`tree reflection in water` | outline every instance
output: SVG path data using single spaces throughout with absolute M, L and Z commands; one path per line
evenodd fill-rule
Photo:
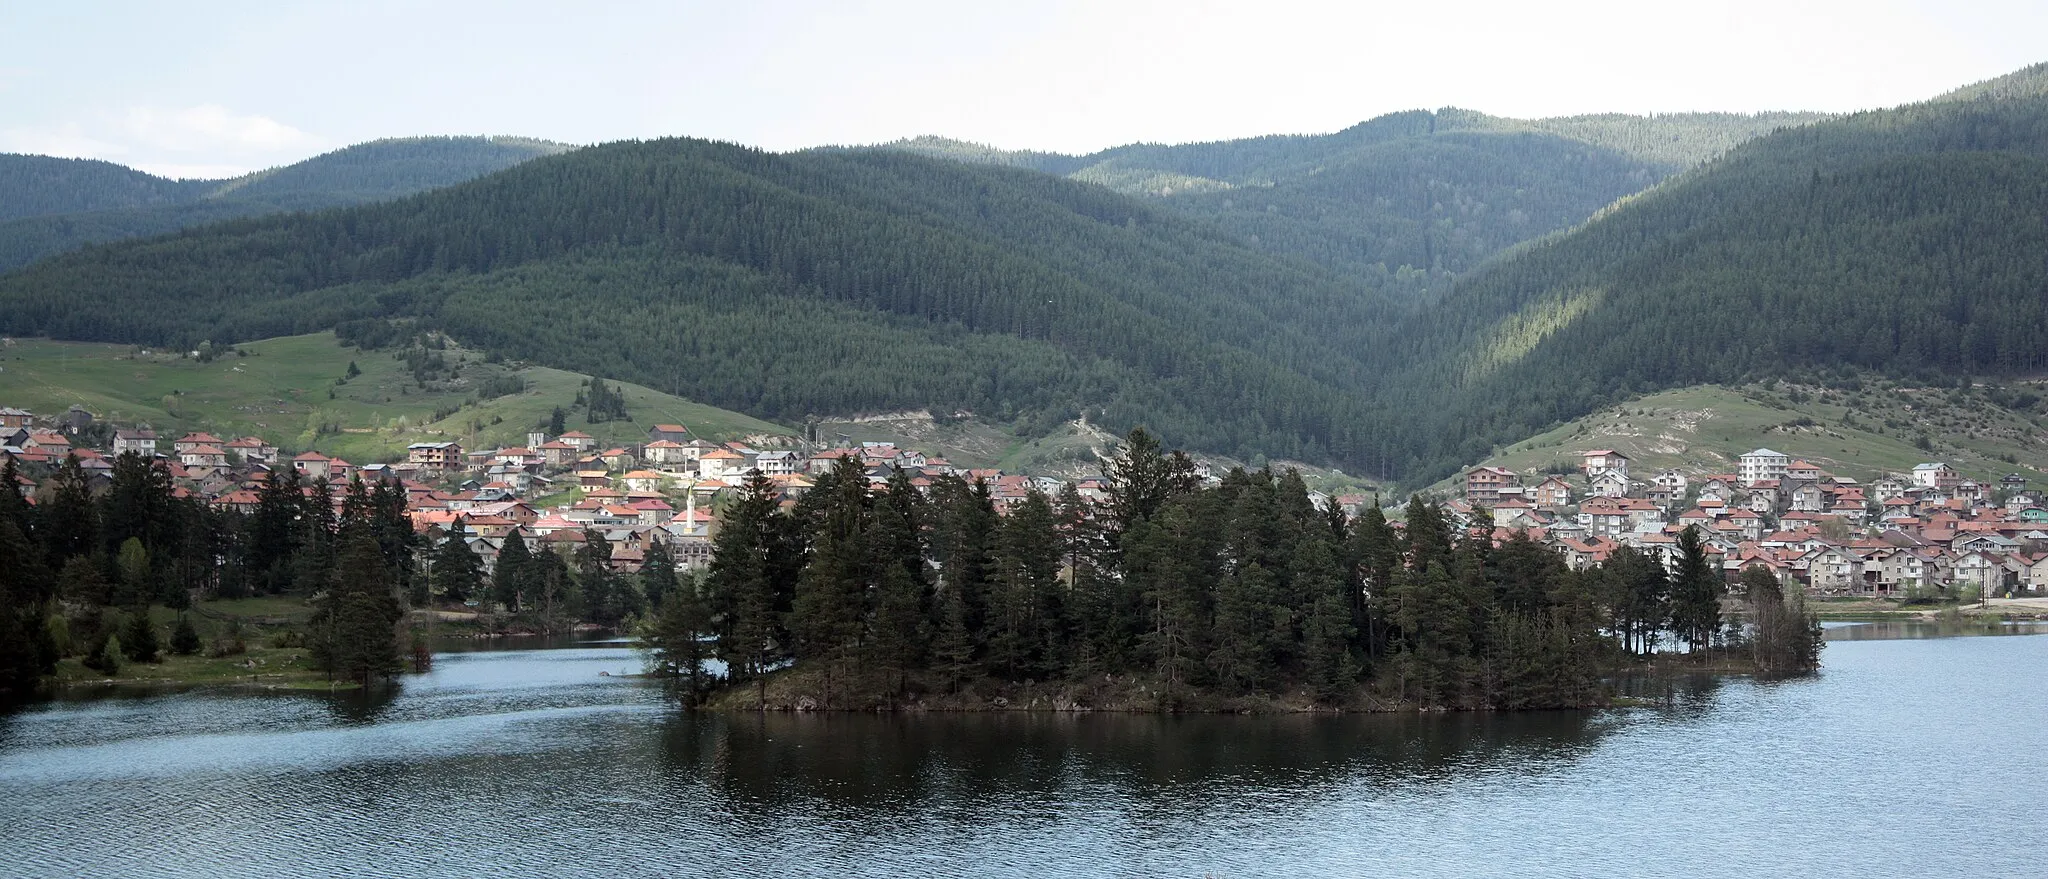
M 1113 795 L 1137 806 L 1225 800 L 1266 790 L 1330 790 L 1357 783 L 1431 787 L 1487 770 L 1540 775 L 1570 764 L 1589 750 L 1612 724 L 1596 712 L 1561 711 L 1502 714 L 1214 716 L 1011 713 L 945 715 L 678 713 L 664 731 L 664 757 L 673 782 L 704 786 L 725 810 L 765 817 L 789 810 L 826 809 L 836 817 L 872 820 L 918 812 L 939 803 L 995 800 L 1019 804 L 1073 800 L 1078 794 Z

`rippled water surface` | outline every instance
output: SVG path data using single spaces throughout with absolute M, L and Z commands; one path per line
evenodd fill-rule
M 375 698 L 192 694 L 63 701 L 0 719 L 0 875 L 47 876 L 956 876 L 1757 876 L 1802 875 L 2035 876 L 2048 871 L 2048 781 L 2038 767 L 2048 735 L 2048 636 L 1866 641 L 1836 630 L 1819 679 L 1771 684 L 1702 680 L 1682 684 L 1663 707 L 1587 713 L 1411 717 L 686 716 L 664 706 L 659 690 L 613 675 L 639 667 L 635 654 L 615 645 L 441 654 L 434 672 Z

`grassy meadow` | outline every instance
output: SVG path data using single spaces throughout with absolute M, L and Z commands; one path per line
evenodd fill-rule
M 790 434 L 781 426 L 631 384 L 613 382 L 624 394 L 632 421 L 588 425 L 574 401 L 587 376 L 543 367 L 486 363 L 481 353 L 450 347 L 443 353 L 455 374 L 445 380 L 416 383 L 401 355 L 391 351 L 359 351 L 339 344 L 330 333 L 251 341 L 212 361 L 135 346 L 19 339 L 0 344 L 0 404 L 52 415 L 78 404 L 105 421 L 125 424 L 146 423 L 170 438 L 191 430 L 205 430 L 225 438 L 253 434 L 295 451 L 313 449 L 361 463 L 395 459 L 412 442 L 454 440 L 471 449 L 524 443 L 527 431 L 544 428 L 555 406 L 569 412 L 565 425 L 615 443 L 645 439 L 648 425 L 676 421 L 709 440 Z M 523 392 L 481 400 L 476 390 L 491 378 L 515 374 L 527 384 Z M 347 377 L 351 361 L 361 374 Z

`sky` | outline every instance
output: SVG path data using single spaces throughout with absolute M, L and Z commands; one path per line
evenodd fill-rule
M 2048 59 L 2048 4 L 2033 0 L 1781 0 L 1725 3 L 1529 2 L 1522 0 L 1175 2 L 729 2 L 597 3 L 501 2 L 34 2 L 0 5 L 0 151 L 105 159 L 171 177 L 223 177 L 283 164 L 366 140 L 429 134 L 512 134 L 579 144 L 690 135 L 783 150 L 935 134 L 1010 148 L 1083 153 L 1134 141 L 1172 143 L 1335 130 L 1392 111 L 1453 106 L 1520 118 L 1599 112 L 1859 110 L 1914 101 Z

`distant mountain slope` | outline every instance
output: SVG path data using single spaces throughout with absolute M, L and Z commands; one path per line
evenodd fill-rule
M 534 158 L 567 150 L 564 145 L 522 138 L 432 137 L 382 140 L 348 147 L 291 165 L 226 180 L 171 181 L 106 162 L 9 155 L 0 156 L 0 264 L 0 272 L 93 243 L 163 234 L 203 223 L 295 210 L 310 210 L 384 200 L 470 180 Z
M 342 326 L 345 335 L 376 331 L 354 322 L 413 316 L 470 343 L 550 365 L 625 379 L 766 418 L 917 408 L 963 409 L 1040 434 L 1082 414 L 1116 432 L 1144 422 L 1189 446 L 1226 453 L 1348 460 L 1359 424 L 1362 341 L 1391 311 L 1371 290 L 1298 262 L 1272 259 L 1175 215 L 1103 189 L 1043 175 L 879 151 L 777 155 L 704 141 L 670 140 L 591 147 L 399 202 L 245 221 L 61 256 L 0 277 L 0 332 L 154 344 L 263 338 Z
M 1379 350 L 1392 361 L 1380 398 L 1390 411 L 1410 412 L 1387 445 L 1414 450 L 1417 457 L 1395 468 L 1433 479 L 1506 443 L 1639 392 L 1853 368 L 1924 379 L 1961 374 L 2022 375 L 2048 367 L 2048 96 L 1982 100 L 1934 102 L 1860 114 L 1769 135 L 1617 207 L 1571 234 L 1531 247 L 1462 280 L 1456 291 L 1404 321 Z
M 1147 196 L 1216 224 L 1248 244 L 1275 254 L 1303 257 L 1351 275 L 1371 277 L 1388 289 L 1415 291 L 1444 283 L 1510 246 L 1570 227 L 1610 203 L 1759 135 L 1823 118 L 1817 114 L 1673 114 L 1645 118 L 1615 114 L 1517 121 L 1451 108 L 1389 114 L 1329 135 L 1267 137 L 1172 146 L 1134 143 L 1081 157 L 994 148 L 939 138 L 917 138 L 885 147 L 965 161 L 1022 167 L 1104 185 L 1129 194 Z
M 0 154 L 0 222 L 20 218 L 178 204 L 201 196 L 212 181 L 178 181 L 162 178 L 106 161 L 17 154 Z

